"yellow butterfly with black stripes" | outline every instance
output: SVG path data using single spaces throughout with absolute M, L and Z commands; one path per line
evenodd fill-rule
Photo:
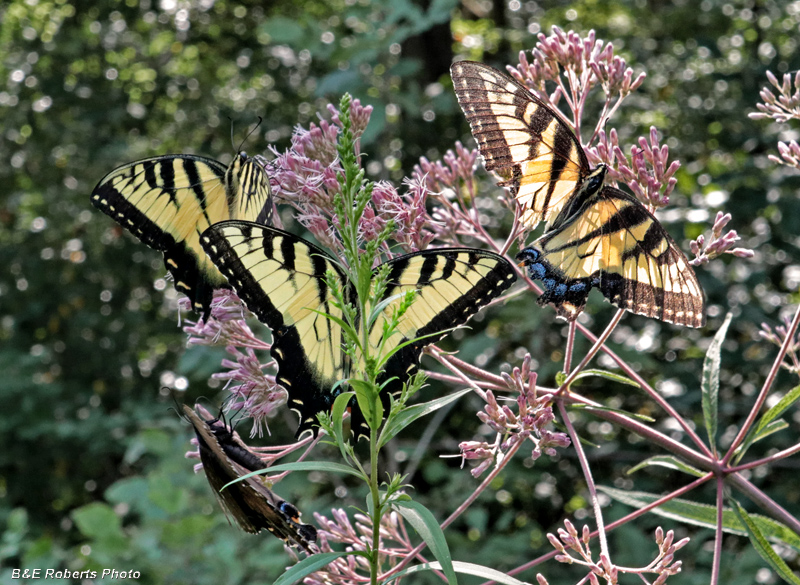
M 208 259 L 199 244 L 200 235 L 211 225 L 227 219 L 242 219 L 270 224 L 273 206 L 268 178 L 264 168 L 265 160 L 258 155 L 250 157 L 241 151 L 227 167 L 218 161 L 205 157 L 183 154 L 158 156 L 129 163 L 113 170 L 100 180 L 90 196 L 93 205 L 111 217 L 147 245 L 163 253 L 166 268 L 173 277 L 175 288 L 188 296 L 194 309 L 208 319 L 214 289 L 228 286 L 226 280 Z
M 244 221 L 225 221 L 210 227 L 200 238 L 203 248 L 250 310 L 272 330 L 271 354 L 278 364 L 277 381 L 288 390 L 290 406 L 300 414 L 298 436 L 317 423 L 316 413 L 330 410 L 335 398 L 342 390 L 332 391 L 333 386 L 357 370 L 343 350 L 342 327 L 325 314 L 342 321 L 343 313 L 328 285 L 326 273 L 335 275 L 348 301 L 355 298 L 353 286 L 337 262 L 320 248 L 288 232 Z M 395 395 L 417 370 L 422 348 L 443 338 L 450 330 L 463 324 L 481 308 L 503 293 L 516 279 L 514 268 L 505 258 L 487 251 L 467 248 L 426 250 L 394 258 L 374 269 L 373 275 L 386 270 L 387 280 L 377 319 L 368 325 L 360 316 L 358 326 L 369 327 L 368 335 L 374 356 L 380 346 L 401 349 L 392 355 L 382 369 L 378 384 L 386 384 L 381 396 Z M 402 301 L 403 293 L 410 290 L 417 291 L 415 299 L 400 319 L 395 331 L 386 339 L 384 327 Z M 351 427 L 357 435 L 364 435 L 362 414 L 353 408 Z
M 206 477 L 225 513 L 234 519 L 241 529 L 254 535 L 265 529 L 292 546 L 299 546 L 310 554 L 318 552 L 316 544 L 317 531 L 312 525 L 300 523 L 300 513 L 296 507 L 282 499 L 268 487 L 260 476 L 253 476 L 226 487 L 230 483 L 251 472 L 265 468 L 264 462 L 244 443 L 230 426 L 218 418 L 214 418 L 201 406 L 196 406 L 197 412 L 187 405 L 183 405 L 184 415 L 193 427 L 196 435 L 201 460 Z
M 545 290 L 538 300 L 540 305 L 553 304 L 558 315 L 573 322 L 583 310 L 590 290 L 596 286 L 611 303 L 635 313 L 690 327 L 702 327 L 705 322 L 704 295 L 696 276 L 685 256 L 651 212 L 633 196 L 603 183 L 607 169 L 603 163 L 592 169 L 577 137 L 557 113 L 511 76 L 481 63 L 462 61 L 452 65 L 451 74 L 458 100 L 469 122 L 487 170 L 497 172 L 519 205 L 521 223 L 532 229 L 544 221 L 547 229 L 543 236 L 516 255 L 532 277 L 543 282 Z

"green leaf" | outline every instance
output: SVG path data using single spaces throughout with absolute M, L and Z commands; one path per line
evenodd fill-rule
M 680 471 L 696 477 L 703 477 L 706 473 L 698 469 L 687 464 L 674 456 L 654 456 L 643 461 L 630 469 L 627 473 L 631 474 L 647 466 L 660 466 Z
M 457 561 L 453 561 L 453 569 L 458 573 L 471 575 L 480 577 L 487 580 L 505 585 L 528 585 L 527 583 L 516 579 L 499 571 L 480 565 Z M 441 564 L 437 562 L 431 562 L 410 567 L 392 576 L 386 583 L 407 575 L 424 571 L 435 570 L 441 570 Z
M 73 511 L 71 515 L 77 527 L 83 535 L 101 545 L 105 551 L 120 553 L 127 548 L 126 539 L 121 526 L 121 520 L 111 507 L 104 503 L 96 502 L 81 507 Z
M 765 413 L 758 422 L 755 427 L 750 430 L 741 445 L 737 450 L 737 460 L 738 462 L 752 444 L 765 437 L 786 427 L 786 423 L 782 421 L 775 421 L 780 416 L 800 398 L 800 385 L 791 390 L 776 404 Z
M 702 406 L 705 425 L 709 439 L 709 445 L 714 453 L 716 453 L 716 438 L 718 422 L 718 409 L 719 377 L 721 353 L 721 347 L 723 343 L 732 318 L 732 313 L 728 313 L 723 323 L 711 343 L 704 359 L 701 388 L 702 392 Z
M 397 511 L 415 530 L 428 546 L 432 553 L 441 564 L 441 569 L 447 578 L 450 585 L 457 585 L 457 580 L 450 552 L 444 534 L 435 518 L 427 508 L 415 501 L 393 501 L 391 507 Z
M 291 585 L 301 580 L 310 574 L 321 569 L 338 558 L 350 555 L 366 556 L 362 552 L 331 552 L 329 553 L 320 553 L 307 557 L 291 567 L 276 580 L 273 585 Z
M 716 528 L 716 507 L 680 499 L 674 499 L 650 511 L 660 516 L 693 525 L 714 529 Z M 750 514 L 750 518 L 758 527 L 762 534 L 770 541 L 790 547 L 800 553 L 800 536 L 785 525 L 770 518 L 760 515 Z M 598 486 L 600 490 L 616 500 L 636 508 L 642 508 L 661 498 L 663 496 L 641 492 L 631 492 L 603 486 Z M 723 509 L 723 530 L 728 533 L 740 535 L 747 535 L 747 529 L 737 517 L 732 509 L 727 508 Z
M 345 392 L 338 395 L 334 401 L 331 411 L 331 415 L 335 434 L 335 438 L 341 454 L 344 460 L 348 460 L 347 450 L 345 449 L 344 440 L 343 421 L 344 413 L 355 394 L 354 392 Z
M 383 404 L 379 397 L 379 393 L 372 383 L 357 379 L 351 379 L 347 381 L 351 387 L 355 389 L 356 397 L 358 405 L 365 420 L 371 429 L 376 429 L 380 427 L 383 419 Z
M 639 388 L 640 384 L 629 378 L 609 371 L 598 369 L 588 369 L 590 370 L 585 370 L 578 373 L 573 381 L 573 384 L 582 378 L 591 377 L 601 377 L 613 381 Z
M 738 502 L 732 498 L 729 498 L 732 508 L 740 522 L 745 526 L 751 543 L 760 556 L 768 563 L 783 580 L 794 585 L 800 585 L 800 579 L 792 571 L 781 557 L 774 550 L 756 524 Z
M 378 303 L 371 310 L 367 322 L 367 329 L 371 331 L 374 324 L 382 315 L 385 308 L 395 301 L 405 296 L 405 291 L 391 296 Z
M 800 386 L 797 386 L 791 390 L 776 404 L 766 412 L 760 420 L 755 429 L 757 433 L 762 430 L 773 421 L 779 417 L 799 399 L 800 399 Z
M 228 486 L 254 476 L 269 473 L 285 471 L 319 471 L 352 475 L 364 479 L 364 476 L 357 470 L 349 466 L 338 463 L 322 461 L 302 461 L 275 465 L 263 470 L 255 471 L 242 476 L 226 484 L 222 489 L 224 489 Z
M 381 448 L 404 428 L 416 420 L 435 411 L 469 393 L 473 391 L 468 388 L 437 399 L 412 406 L 404 409 L 395 416 L 390 418 L 387 423 L 381 434 L 379 448 Z

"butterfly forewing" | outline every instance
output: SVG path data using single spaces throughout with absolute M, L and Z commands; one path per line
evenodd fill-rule
M 532 229 L 541 221 L 552 222 L 574 194 L 589 171 L 588 161 L 574 133 L 552 110 L 515 79 L 491 67 L 476 62 L 462 61 L 452 65 L 451 74 L 458 100 L 468 120 L 487 169 L 498 173 L 521 207 L 521 222 Z
M 209 256 L 223 273 L 250 310 L 273 331 L 272 353 L 278 364 L 277 381 L 287 389 L 291 406 L 300 413 L 299 435 L 316 423 L 316 413 L 330 408 L 335 397 L 330 388 L 345 376 L 345 358 L 342 348 L 342 331 L 339 325 L 324 316 L 328 314 L 341 319 L 343 315 L 325 281 L 326 271 L 332 271 L 344 286 L 345 279 L 340 270 L 321 249 L 289 233 L 247 222 L 228 221 L 212 227 L 203 236 L 203 245 Z
M 213 289 L 227 286 L 226 280 L 206 257 L 199 243 L 199 237 L 211 224 L 230 219 L 270 221 L 272 206 L 268 179 L 257 157 L 249 158 L 241 152 L 227 168 L 213 159 L 192 155 L 166 155 L 138 161 L 121 166 L 104 177 L 94 189 L 91 199 L 94 205 L 119 223 L 147 245 L 163 253 L 166 267 L 174 279 L 175 287 L 190 298 L 195 309 L 208 316 Z

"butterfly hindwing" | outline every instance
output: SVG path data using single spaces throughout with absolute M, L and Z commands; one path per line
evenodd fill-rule
M 271 220 L 272 204 L 269 183 L 260 157 L 248 157 L 241 152 L 228 167 L 212 159 L 193 155 L 167 155 L 136 161 L 117 168 L 104 177 L 93 190 L 91 200 L 96 207 L 111 217 L 147 245 L 163 253 L 166 267 L 174 279 L 176 289 L 188 296 L 194 308 L 208 318 L 213 289 L 227 286 L 226 280 L 206 257 L 199 243 L 199 237 L 211 224 L 228 219 L 242 219 L 267 223 Z
M 553 303 L 560 316 L 573 320 L 581 313 L 591 287 L 597 287 L 610 302 L 631 312 L 690 327 L 701 327 L 704 323 L 703 293 L 698 281 L 686 258 L 657 219 L 634 197 L 611 187 L 605 187 L 586 202 L 575 215 L 558 227 L 546 233 L 518 256 L 525 261 L 531 275 L 544 283 L 545 291 L 539 299 L 540 304 Z
M 589 170 L 588 160 L 575 135 L 557 114 L 515 79 L 487 65 L 469 61 L 459 61 L 452 66 L 451 74 L 458 100 L 469 122 L 487 170 L 497 172 L 521 208 L 521 223 L 532 229 L 541 221 L 550 224 L 578 191 Z
M 342 319 L 344 313 L 336 304 L 324 275 L 332 273 L 349 299 L 352 295 L 352 286 L 336 263 L 322 250 L 298 237 L 277 229 L 244 222 L 228 221 L 212 227 L 201 237 L 204 248 L 248 307 L 273 333 L 272 353 L 278 364 L 277 380 L 287 389 L 291 406 L 300 412 L 299 435 L 316 424 L 316 413 L 329 410 L 337 394 L 331 388 L 339 381 L 349 377 L 353 369 L 344 352 L 341 327 L 323 314 Z M 374 322 L 361 317 L 359 325 L 369 327 L 369 341 L 373 351 L 381 347 L 395 349 L 410 340 L 386 362 L 378 383 L 389 381 L 387 393 L 397 392 L 417 369 L 422 348 L 440 339 L 451 329 L 462 324 L 481 308 L 508 288 L 516 278 L 513 268 L 507 260 L 490 252 L 468 249 L 439 249 L 414 253 L 391 260 L 375 269 L 373 279 L 379 272 L 387 274 L 380 312 Z M 389 339 L 383 340 L 384 328 L 408 290 L 417 291 L 414 300 L 399 320 L 396 332 Z M 356 434 L 363 434 L 363 416 L 354 408 L 353 427 Z
M 267 487 L 259 476 L 254 476 L 225 487 L 229 483 L 252 471 L 256 471 L 265 467 L 260 458 L 244 444 L 235 432 L 221 420 L 212 417 L 200 406 L 197 412 L 184 404 L 184 415 L 194 428 L 205 474 L 221 506 L 228 516 L 233 518 L 244 531 L 255 534 L 265 529 L 291 545 L 301 547 L 309 553 L 317 552 L 316 541 L 316 530 L 312 525 L 300 523 L 300 512 L 292 505 L 281 499 Z

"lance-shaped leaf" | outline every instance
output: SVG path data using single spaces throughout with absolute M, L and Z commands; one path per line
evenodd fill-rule
M 709 438 L 709 445 L 716 454 L 716 438 L 718 422 L 718 407 L 719 379 L 721 352 L 721 348 L 733 315 L 728 313 L 722 325 L 716 334 L 709 347 L 704 360 L 701 389 L 702 393 L 702 406 L 705 425 Z

